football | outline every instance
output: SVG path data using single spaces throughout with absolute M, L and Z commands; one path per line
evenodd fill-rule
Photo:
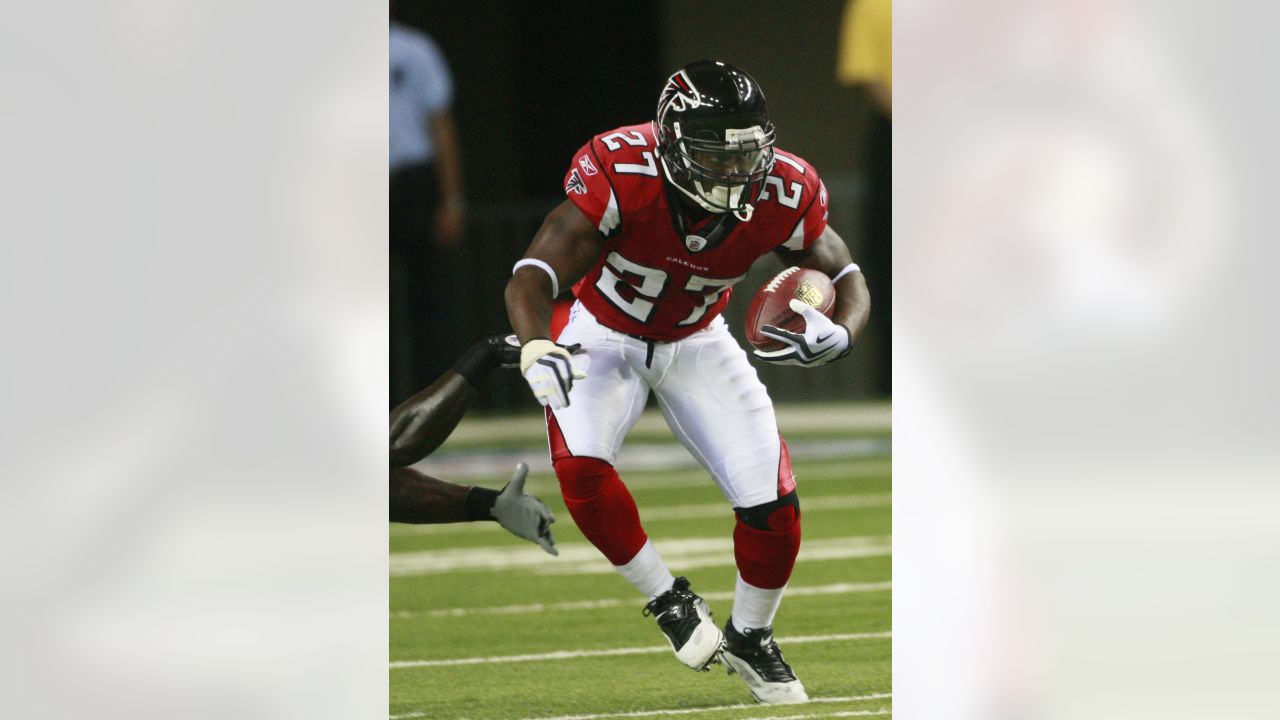
M 817 270 L 790 267 L 775 276 L 756 293 L 749 307 L 746 318 L 746 332 L 748 343 L 762 351 L 770 351 L 785 348 L 783 344 L 760 333 L 760 328 L 769 325 L 799 333 L 803 332 L 805 325 L 804 317 L 794 312 L 789 307 L 790 299 L 795 298 L 817 309 L 829 318 L 833 313 L 835 301 L 835 291 L 833 283 L 827 275 Z

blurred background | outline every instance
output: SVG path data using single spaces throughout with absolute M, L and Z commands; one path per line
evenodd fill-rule
M 817 0 L 795 13 L 788 2 L 525 3 L 517 2 L 455 3 L 436 0 L 394 0 L 392 22 L 427 36 L 446 66 L 451 98 L 437 109 L 452 116 L 464 179 L 453 202 L 439 189 L 408 194 L 447 213 L 449 204 L 465 205 L 465 218 L 458 236 L 441 238 L 436 225 L 424 220 L 397 244 L 396 168 L 392 174 L 392 404 L 433 380 L 479 335 L 508 329 L 502 294 L 514 262 L 521 257 L 546 213 L 563 199 L 563 179 L 573 153 L 598 132 L 652 119 L 660 89 L 672 71 L 697 59 L 721 59 L 749 71 L 765 88 L 780 147 L 801 155 L 817 167 L 831 195 L 830 225 L 846 240 L 867 277 L 873 303 L 872 321 L 847 361 L 803 373 L 756 363 L 775 400 L 887 398 L 890 392 L 889 333 L 890 301 L 888 108 L 877 105 L 870 81 L 855 69 L 838 73 L 846 0 Z M 516 373 L 502 373 L 488 381 L 476 406 L 483 409 L 527 409 L 527 387 Z M 763 261 L 736 287 L 725 319 L 742 341 L 741 321 L 753 293 L 783 266 L 773 259 Z M 889 26 L 863 22 L 865 33 L 882 36 L 887 73 Z M 393 67 L 393 162 L 395 158 L 396 74 Z
M 322 0 L 73 0 L 15 6 L 0 27 L 0 221 L 0 513 L 5 580 L 1 703 L 6 717 L 218 718 L 377 717 L 387 710 L 386 394 L 387 390 L 387 11 L 384 6 Z M 1276 718 L 1280 585 L 1277 265 L 1274 8 L 1260 3 L 898 0 L 894 7 L 896 274 L 893 434 L 893 713 L 900 718 Z M 471 126 L 507 122 L 517 134 L 563 103 L 626 121 L 648 117 L 661 76 L 690 55 L 724 55 L 754 72 L 769 91 L 783 143 L 815 162 L 829 182 L 871 171 L 856 140 L 835 152 L 873 110 L 834 79 L 838 3 L 745 2 L 606 4 L 562 15 L 559 3 L 441 3 L 396 11 L 436 38 L 455 73 L 470 224 L 487 202 L 548 202 L 568 152 L 614 119 L 508 140 Z M 603 104 L 566 85 L 531 93 L 520 113 L 486 113 L 544 76 L 596 72 L 629 84 L 633 66 L 649 77 Z M 601 38 L 649 49 L 616 74 Z M 856 217 L 836 224 L 862 261 L 870 250 Z M 499 287 L 532 228 L 524 229 L 491 281 Z M 649 22 L 625 32 L 598 8 Z M 544 45 L 554 49 L 540 62 L 511 53 Z M 488 150 L 492 143 L 522 146 L 510 157 Z
M 805 539 L 777 626 L 781 642 L 811 635 L 823 641 L 785 650 L 812 694 L 831 712 L 886 717 L 890 710 L 892 410 L 890 404 L 891 25 L 889 0 L 790 2 L 455 2 L 394 0 L 390 40 L 390 368 L 393 405 L 433 381 L 478 337 L 509 328 L 503 297 L 504 285 L 548 212 L 564 200 L 564 178 L 576 151 L 598 133 L 652 120 L 660 91 L 673 71 L 698 59 L 724 60 L 749 72 L 763 87 L 780 146 L 814 165 L 829 191 L 830 222 L 863 270 L 871 295 L 871 320 L 846 359 L 815 370 L 753 362 L 773 401 L 804 501 Z M 526 491 L 541 498 L 560 520 L 553 529 L 561 554 L 552 561 L 488 523 L 390 526 L 390 711 L 392 717 L 611 717 L 641 710 L 657 714 L 735 710 L 751 697 L 726 676 L 666 672 L 664 656 L 539 661 L 536 674 L 484 657 L 584 651 L 610 653 L 653 645 L 652 628 L 635 622 L 639 599 L 573 525 L 549 461 L 544 418 L 519 373 L 501 371 L 487 377 L 475 408 L 438 451 L 414 466 L 431 477 L 498 488 L 517 461 L 530 466 Z M 676 440 L 652 397 L 615 461 L 656 548 L 727 615 L 737 573 L 731 548 L 732 510 L 698 461 Z M 753 295 L 785 266 L 768 256 L 737 285 L 724 317 L 744 348 L 742 321 Z M 607 689 L 598 680 L 617 676 L 632 680 Z

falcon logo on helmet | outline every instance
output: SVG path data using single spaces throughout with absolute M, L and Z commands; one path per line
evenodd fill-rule
M 671 185 L 707 211 L 718 214 L 732 213 L 741 221 L 750 221 L 754 202 L 775 162 L 773 148 L 775 132 L 768 116 L 764 94 L 758 83 L 742 70 L 719 61 L 699 61 L 682 68 L 670 77 L 660 97 L 655 121 L 659 152 L 664 173 Z
M 701 103 L 696 90 L 683 70 L 671 76 L 660 97 L 657 115 L 660 124 L 669 109 L 678 112 L 684 112 L 689 109 L 699 107 Z

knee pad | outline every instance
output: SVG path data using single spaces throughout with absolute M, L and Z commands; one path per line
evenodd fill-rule
M 771 502 L 747 508 L 736 508 L 737 522 L 734 531 L 735 560 L 741 579 L 756 588 L 773 589 L 784 587 L 789 580 L 799 549 L 801 538 L 798 497 L 794 491 Z
M 554 461 L 554 467 L 561 486 L 561 493 L 568 511 L 583 534 L 615 566 L 625 565 L 638 553 L 647 540 L 633 499 L 613 466 L 603 460 L 589 457 L 568 457 Z
M 793 491 L 771 502 L 747 508 L 734 507 L 737 518 L 742 524 L 755 529 L 765 531 L 789 530 L 800 518 L 800 509 L 797 492 Z
M 589 500 L 595 497 L 612 482 L 618 480 L 618 474 L 613 466 L 601 459 L 590 457 L 569 457 L 555 460 L 553 465 L 563 495 L 566 499 Z

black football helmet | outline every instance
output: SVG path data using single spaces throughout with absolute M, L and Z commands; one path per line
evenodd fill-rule
M 670 77 L 660 96 L 655 121 L 660 159 L 665 176 L 672 185 L 712 214 L 731 212 L 741 221 L 750 221 L 752 206 L 775 162 L 773 147 L 776 132 L 768 116 L 765 97 L 759 84 L 744 71 L 720 61 L 698 61 L 684 67 Z

